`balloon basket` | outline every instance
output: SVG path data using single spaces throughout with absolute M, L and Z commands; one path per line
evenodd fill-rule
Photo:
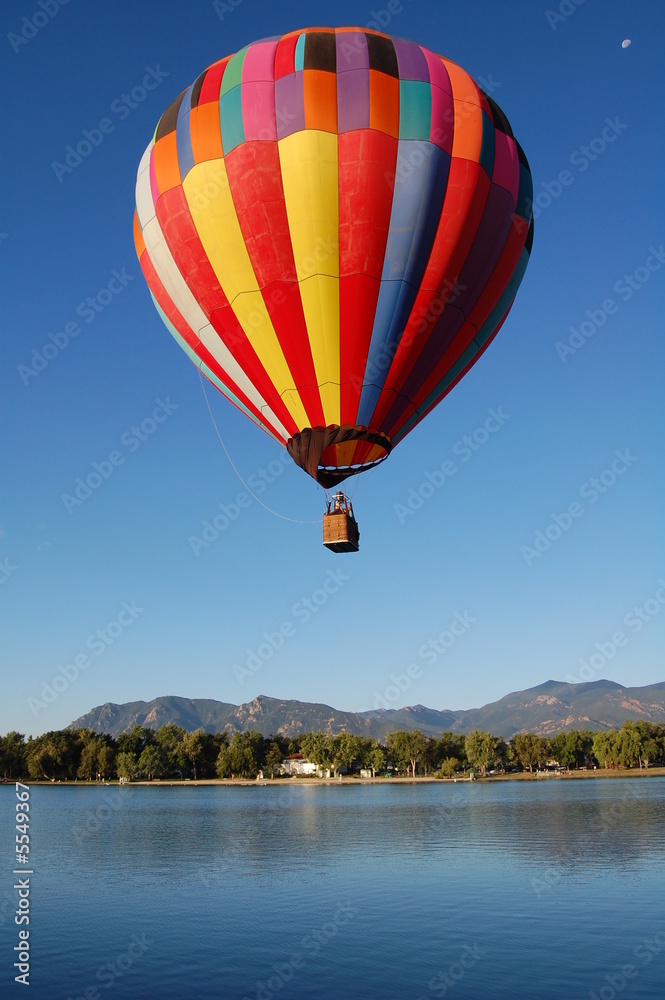
M 331 551 L 337 553 L 355 552 L 359 551 L 359 528 L 354 516 L 352 506 L 343 493 L 339 492 L 328 503 L 327 510 L 323 517 L 323 545 Z

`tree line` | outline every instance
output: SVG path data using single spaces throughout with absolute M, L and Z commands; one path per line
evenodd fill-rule
M 0 738 L 0 772 L 6 781 L 24 778 L 52 781 L 99 780 L 148 780 L 170 778 L 256 778 L 260 772 L 271 779 L 280 774 L 283 758 L 298 753 L 334 776 L 344 768 L 363 767 L 374 775 L 394 771 L 448 778 L 472 769 L 484 775 L 493 770 L 534 770 L 552 762 L 569 769 L 584 767 L 627 768 L 665 764 L 665 724 L 627 720 L 620 729 L 598 732 L 573 729 L 548 738 L 531 733 L 518 733 L 509 741 L 478 729 L 466 735 L 443 732 L 439 738 L 423 735 L 419 730 L 388 733 L 385 742 L 346 732 L 335 735 L 310 731 L 290 739 L 278 734 L 265 737 L 257 731 L 210 733 L 200 729 L 190 733 L 176 724 L 163 725 L 158 731 L 138 726 L 116 738 L 85 729 L 51 731 L 33 739 L 13 730 Z

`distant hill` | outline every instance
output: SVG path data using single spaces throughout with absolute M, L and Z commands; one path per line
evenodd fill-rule
M 346 731 L 383 740 L 389 731 L 419 729 L 426 735 L 440 735 L 442 731 L 465 733 L 478 728 L 509 739 L 517 732 L 527 731 L 546 736 L 564 730 L 585 728 L 594 731 L 620 727 L 626 719 L 640 718 L 653 722 L 665 722 L 665 682 L 642 687 L 628 688 L 614 682 L 603 680 L 573 685 L 551 680 L 536 687 L 513 693 L 481 708 L 459 711 L 433 709 L 418 705 L 395 710 L 382 709 L 358 713 L 340 711 L 326 705 L 259 696 L 251 702 L 239 706 L 210 699 L 193 699 L 171 696 L 122 704 L 106 703 L 74 721 L 69 728 L 84 728 L 117 736 L 137 725 L 156 729 L 173 722 L 191 732 L 200 727 L 209 732 L 256 730 L 266 736 L 279 733 L 290 738 L 307 731 L 318 730 L 333 734 Z

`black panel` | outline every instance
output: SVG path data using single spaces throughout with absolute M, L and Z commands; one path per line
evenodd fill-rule
M 315 69 L 336 72 L 336 49 L 335 34 L 331 32 L 312 32 L 305 34 L 304 69 Z
M 511 127 L 505 115 L 499 106 L 489 95 L 485 94 L 487 100 L 490 106 L 492 113 L 494 125 L 497 130 L 502 132 L 512 138 L 514 137 Z
M 392 77 L 399 78 L 399 74 L 397 58 L 393 43 L 391 39 L 373 34 L 367 33 L 365 35 L 367 41 L 369 60 L 369 68 L 378 70 Z
M 519 163 L 524 167 L 530 172 L 529 164 L 525 154 L 521 146 L 517 140 L 515 140 L 517 148 L 518 154 Z
M 206 70 L 198 77 L 193 86 L 192 90 L 190 106 L 193 108 L 198 107 L 198 103 L 202 86 L 208 70 Z
M 532 217 L 528 234 L 525 243 L 525 248 L 530 255 L 532 247 L 534 235 L 534 221 Z
M 175 131 L 180 107 L 185 91 L 182 92 L 179 96 L 169 107 L 164 113 L 160 119 L 155 138 L 155 142 Z

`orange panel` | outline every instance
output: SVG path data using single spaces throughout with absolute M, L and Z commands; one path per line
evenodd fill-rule
M 154 148 L 154 164 L 157 183 L 160 194 L 181 184 L 181 179 L 178 162 L 176 132 L 173 131 L 156 142 Z
M 481 107 L 481 96 L 477 86 L 468 73 L 455 63 L 442 58 L 442 60 L 448 72 L 452 87 L 452 94 L 455 101 L 464 101 Z
M 333 133 L 337 133 L 337 105 L 336 74 L 321 70 L 305 69 L 304 74 L 304 97 L 305 125 L 307 129 L 314 129 Z
M 480 162 L 483 128 L 482 111 L 479 106 L 455 101 L 454 106 L 454 125 L 452 154 L 453 158 L 457 158 Z
M 380 131 L 397 138 L 399 134 L 399 80 L 377 70 L 369 69 L 370 85 L 370 128 Z
M 206 160 L 222 158 L 222 146 L 219 108 L 218 102 L 211 102 L 192 109 L 190 115 L 190 124 L 192 148 L 194 158 L 197 163 Z
M 140 261 L 142 255 L 145 251 L 145 244 L 142 236 L 142 232 L 138 218 L 137 212 L 135 210 L 133 224 L 133 232 L 136 251 L 139 261 Z

